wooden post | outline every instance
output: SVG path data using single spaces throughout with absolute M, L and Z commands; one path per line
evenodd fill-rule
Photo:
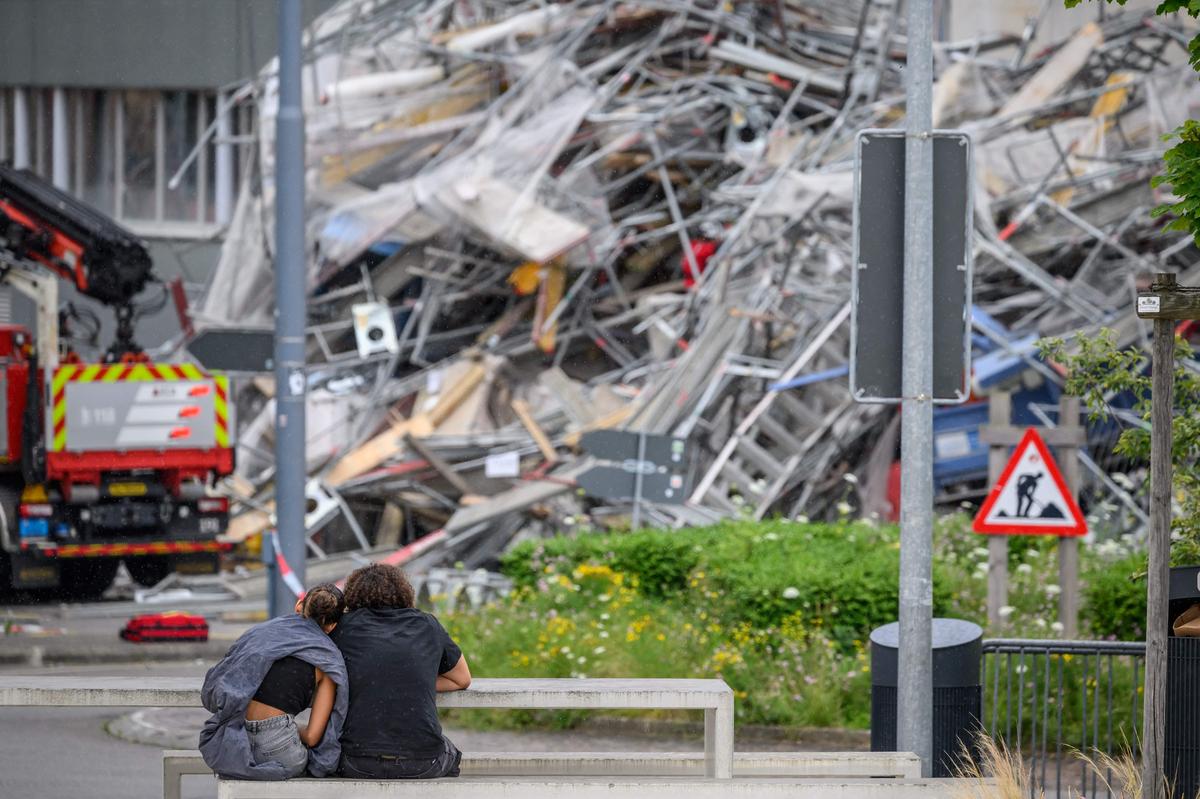
M 1079 538 L 1072 536 L 1061 536 L 1058 544 L 1060 593 L 1059 598 L 1059 621 L 1064 625 L 1063 636 L 1069 640 L 1078 638 L 1079 594 Z M 1063 446 L 1058 448 L 1057 459 L 1069 494 L 1078 501 L 1080 475 L 1078 447 Z M 1078 397 L 1064 396 L 1060 397 L 1059 412 L 1059 429 L 1079 429 L 1080 401 Z
M 1174 358 L 1174 320 L 1167 318 L 1155 318 L 1154 324 L 1152 375 L 1151 448 L 1151 497 L 1147 591 L 1146 650 L 1142 754 L 1143 799 L 1157 799 L 1165 794 L 1164 769 L 1168 612 L 1169 555 L 1170 543 L 1172 480 L 1172 425 Z M 1159 273 L 1152 288 L 1169 296 L 1175 288 L 1175 275 Z
M 1008 537 L 1004 535 L 991 535 L 988 539 L 987 615 L 989 627 L 995 630 L 1007 622 L 1000 614 L 1000 609 L 1008 603 Z M 989 397 L 989 427 L 1000 428 L 1011 424 L 1011 398 L 1008 393 L 997 391 Z M 988 473 L 988 487 L 995 485 L 1003 472 L 1009 456 L 1006 447 L 993 445 L 989 448 Z

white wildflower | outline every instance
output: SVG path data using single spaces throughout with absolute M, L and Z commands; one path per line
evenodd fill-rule
M 800 597 L 800 593 L 799 589 L 793 586 L 788 586 L 782 592 L 782 598 L 790 600 Z
M 1053 632 L 1058 633 L 1062 633 L 1064 630 L 1064 626 L 1060 621 L 1056 621 L 1050 624 L 1050 628 Z
M 1059 585 L 1051 583 L 1045 586 L 1045 591 L 1047 595 L 1052 597 L 1061 594 L 1062 589 Z
M 583 664 L 587 662 L 587 658 L 586 657 L 581 655 L 576 659 L 576 663 Z
M 605 646 L 598 646 L 594 648 L 593 652 L 595 655 L 599 655 L 603 654 L 606 650 Z
M 972 555 L 977 558 L 986 558 L 989 553 L 987 548 L 981 547 L 977 547 L 972 550 Z
M 1023 574 L 1027 574 L 1031 573 L 1033 569 L 1031 565 L 1027 563 L 1020 563 L 1016 568 L 1017 572 Z
M 1034 622 L 1036 626 L 1040 629 L 1044 629 L 1047 627 L 1047 623 L 1045 619 L 1041 618 L 1037 618 Z
M 852 509 L 849 503 L 842 501 L 837 504 L 836 509 L 840 516 L 848 516 L 851 512 Z
M 1012 615 L 1016 610 L 1014 606 L 1008 605 L 1000 607 L 998 613 L 1001 618 L 1006 619 Z

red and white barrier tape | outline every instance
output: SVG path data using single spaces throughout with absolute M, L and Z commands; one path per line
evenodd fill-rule
M 297 598 L 302 598 L 306 592 L 305 588 L 297 576 L 291 569 L 283 556 L 277 530 L 272 530 L 271 535 L 275 558 L 280 574 L 285 583 Z

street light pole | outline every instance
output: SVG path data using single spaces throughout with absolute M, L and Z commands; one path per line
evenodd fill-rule
M 301 88 L 301 63 L 302 11 L 301 0 L 278 0 L 279 66 L 279 103 L 276 128 L 275 180 L 276 240 L 275 281 L 276 303 L 275 337 L 276 419 L 275 471 L 276 519 L 281 555 L 302 585 L 306 554 L 304 518 L 305 514 L 306 443 L 305 422 L 305 357 L 306 295 L 304 220 L 305 201 L 304 128 Z M 277 616 L 290 612 L 296 597 L 284 582 L 281 568 L 275 570 L 270 591 L 270 615 Z
M 921 759 L 923 776 L 932 774 L 932 484 L 933 308 L 932 220 L 933 216 L 932 64 L 932 0 L 907 0 L 905 196 L 901 450 L 902 465 L 901 522 L 897 748 L 916 753 Z

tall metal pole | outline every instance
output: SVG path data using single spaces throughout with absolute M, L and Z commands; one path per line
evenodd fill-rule
M 933 184 L 932 97 L 932 0 L 908 0 L 907 16 L 905 198 L 901 451 L 902 465 L 898 704 L 898 749 L 918 754 L 925 777 L 932 774 L 932 461 L 933 329 L 932 322 L 933 276 L 932 253 Z
M 301 89 L 301 49 L 302 33 L 301 0 L 279 0 L 279 103 L 276 131 L 275 183 L 276 235 L 275 289 L 276 297 L 275 359 L 276 393 L 276 514 L 281 554 L 302 585 L 306 552 L 304 519 L 306 466 L 305 443 L 305 345 L 306 301 L 304 219 L 305 203 L 304 164 L 304 124 Z M 271 586 L 269 611 L 273 617 L 290 612 L 296 598 L 277 569 Z
M 1164 770 L 1169 566 L 1172 480 L 1172 424 L 1174 357 L 1174 322 L 1169 319 L 1155 319 L 1152 358 L 1151 461 L 1149 551 L 1147 585 L 1146 654 L 1142 748 L 1142 796 L 1146 799 L 1156 799 L 1164 794 Z M 1156 275 L 1153 290 L 1163 292 L 1175 289 L 1175 274 L 1161 273 Z

